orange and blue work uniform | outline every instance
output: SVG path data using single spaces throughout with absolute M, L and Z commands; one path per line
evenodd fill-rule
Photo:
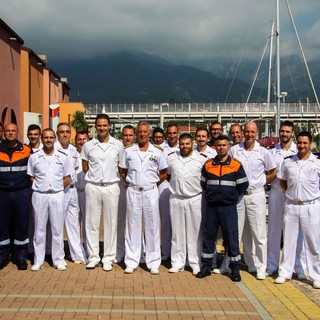
M 8 148 L 3 140 L 0 144 L 0 201 L 1 205 L 0 216 L 0 262 L 9 261 L 11 248 L 11 238 L 13 238 L 13 261 L 27 260 L 29 239 L 28 236 L 29 203 L 30 201 L 30 185 L 29 178 L 27 174 L 27 164 L 31 149 L 27 146 L 18 141 L 14 148 Z
M 239 272 L 240 268 L 241 260 L 239 245 L 238 230 L 238 219 L 236 206 L 240 195 L 246 191 L 249 185 L 246 174 L 240 162 L 229 156 L 226 161 L 222 162 L 217 157 L 206 162 L 202 169 L 201 186 L 204 191 L 205 203 L 205 207 L 203 211 L 202 229 L 203 231 L 203 247 L 201 255 L 202 268 L 206 268 L 211 269 L 212 262 L 217 234 L 219 226 L 221 226 L 223 237 L 230 259 L 230 267 L 233 272 Z

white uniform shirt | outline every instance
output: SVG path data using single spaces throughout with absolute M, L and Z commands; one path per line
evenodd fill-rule
M 195 145 L 193 150 L 198 154 L 203 154 L 207 156 L 207 159 L 210 159 L 215 158 L 216 154 L 217 156 L 217 151 L 213 148 L 212 148 L 207 145 L 205 151 L 201 152 L 198 151 L 197 146 L 196 147 Z
M 136 144 L 124 150 L 124 154 L 122 158 L 120 163 L 120 167 L 128 170 L 126 180 L 130 184 L 137 186 L 150 186 L 156 184 L 160 180 L 158 173 L 159 171 L 167 168 L 167 164 L 164 155 L 162 151 L 150 143 L 149 144 L 148 149 L 144 152 L 140 151 L 138 144 Z
M 281 145 L 280 143 L 275 146 L 276 147 L 270 150 L 270 151 L 275 161 L 277 169 L 278 172 L 285 158 L 293 155 L 297 153 L 297 147 L 296 145 L 292 140 L 290 148 L 287 150 L 282 149 Z M 280 185 L 279 179 L 277 177 L 271 182 L 271 186 L 275 188 L 280 191 L 282 190 L 282 189 Z
M 307 201 L 316 199 L 320 197 L 319 183 L 320 181 L 320 161 L 312 152 L 307 160 L 300 160 L 297 154 L 294 155 L 289 158 L 285 159 L 279 170 L 278 174 L 278 178 L 287 181 L 287 186 L 286 195 L 287 199 L 294 201 Z
M 163 148 L 163 152 L 166 157 L 167 159 L 167 157 L 170 153 L 175 152 L 180 150 L 179 148 L 179 144 L 175 145 L 177 146 L 171 147 L 170 147 L 167 140 L 165 140 Z
M 192 152 L 191 156 L 187 157 L 182 157 L 179 151 L 168 156 L 168 172 L 171 176 L 170 181 L 170 186 L 169 188 L 173 195 L 184 197 L 192 197 L 202 193 L 202 189 L 200 184 L 201 176 L 201 171 L 204 164 L 208 159 L 208 157 L 204 155 Z
M 120 181 L 120 177 L 118 168 L 119 162 L 122 156 L 124 148 L 122 143 L 118 140 L 110 136 L 108 143 L 100 143 L 98 139 L 94 138 L 84 144 L 82 149 L 81 156 L 82 159 L 88 161 L 89 166 L 86 175 L 85 180 L 89 182 L 100 183 L 112 183 Z
M 68 148 L 64 149 L 60 143 L 59 141 L 56 141 L 54 145 L 55 149 L 56 149 L 61 152 L 66 154 L 70 161 L 72 165 L 73 171 L 70 176 L 71 178 L 71 180 L 70 185 L 74 185 L 77 181 L 77 171 L 79 168 L 79 164 L 78 159 L 77 150 L 73 145 L 69 143 Z
M 41 150 L 31 155 L 29 159 L 28 164 L 27 174 L 35 178 L 32 185 L 32 190 L 40 192 L 47 192 L 51 191 L 55 192 L 64 191 L 63 178 L 69 175 L 73 172 L 72 164 L 66 155 L 56 150 L 55 150 L 52 156 L 46 156 L 42 148 Z
M 246 150 L 243 143 L 238 144 L 230 148 L 230 156 L 235 158 L 241 162 L 247 175 L 249 181 L 249 185 L 248 190 L 257 189 L 263 187 L 266 183 L 266 171 L 276 168 L 276 164 L 273 158 L 271 153 L 265 148 L 260 145 L 256 140 L 253 149 L 249 151 Z

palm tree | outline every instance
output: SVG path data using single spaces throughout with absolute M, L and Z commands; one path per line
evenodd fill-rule
M 77 131 L 75 132 L 83 131 L 87 131 L 88 129 L 88 124 L 84 116 L 84 113 L 81 111 L 75 111 L 75 112 L 72 116 L 71 126 Z

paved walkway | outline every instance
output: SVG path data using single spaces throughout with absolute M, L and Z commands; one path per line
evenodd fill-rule
M 101 267 L 89 271 L 82 265 L 75 265 L 69 261 L 67 271 L 63 272 L 55 270 L 46 263 L 43 269 L 38 272 L 26 271 L 18 271 L 15 266 L 10 263 L 6 268 L 0 271 L 0 319 L 24 319 L 48 319 L 52 320 L 65 319 L 157 319 L 161 320 L 172 319 L 320 319 L 320 291 L 312 288 L 309 281 L 302 282 L 293 280 L 282 285 L 275 285 L 272 277 L 260 282 L 254 276 L 242 270 L 242 283 L 233 283 L 227 276 L 219 275 L 213 275 L 204 279 L 196 279 L 189 270 L 175 274 L 168 274 L 169 264 L 161 265 L 159 276 L 152 276 L 143 264 L 131 275 L 124 274 L 124 265 L 115 265 L 111 272 L 104 272 Z

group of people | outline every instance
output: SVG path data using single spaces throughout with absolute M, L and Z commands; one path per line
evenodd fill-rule
M 28 250 L 34 253 L 34 261 L 31 270 L 37 271 L 42 268 L 46 253 L 51 253 L 53 266 L 62 271 L 67 269 L 62 231 L 66 229 L 71 261 L 85 265 L 88 270 L 96 268 L 101 262 L 104 271 L 111 271 L 114 263 L 124 261 L 126 274 L 132 274 L 141 263 L 145 263 L 152 275 L 158 275 L 161 261 L 171 260 L 170 273 L 179 273 L 189 266 L 196 278 L 204 278 L 214 273 L 229 274 L 233 281 L 241 281 L 240 270 L 241 264 L 240 243 L 243 242 L 243 256 L 249 272 L 254 272 L 259 281 L 278 272 L 275 283 L 283 283 L 295 273 L 299 279 L 306 279 L 307 271 L 315 288 L 320 288 L 320 217 L 318 213 L 320 208 L 320 161 L 311 153 L 312 137 L 309 132 L 300 132 L 293 143 L 294 126 L 291 121 L 282 121 L 279 132 L 279 143 L 271 151 L 263 147 L 256 141 L 259 133 L 256 122 L 248 122 L 243 129 L 240 124 L 232 124 L 228 136 L 224 134 L 222 125 L 217 120 L 211 123 L 209 129 L 203 127 L 196 130 L 194 139 L 187 132 L 180 135 L 178 125 L 170 122 L 165 131 L 161 128 L 152 129 L 148 122 L 139 122 L 137 126 L 125 125 L 122 130 L 122 142 L 110 135 L 110 120 L 107 114 L 98 114 L 95 121 L 97 136 L 89 141 L 87 132 L 78 132 L 75 138 L 75 147 L 70 143 L 71 129 L 69 123 L 59 123 L 56 132 L 48 128 L 41 131 L 36 125 L 28 128 L 29 147 L 18 142 L 18 127 L 14 124 L 5 124 L 3 132 L 4 138 L 0 144 L 0 197 L 4 208 L 1 212 L 2 223 L 0 229 L 0 269 L 4 268 L 11 259 L 21 271 L 27 269 Z M 221 228 L 225 255 L 221 266 L 217 269 L 216 244 L 219 228 Z M 101 257 L 99 242 L 101 214 L 103 218 L 103 252 Z M 268 224 L 266 223 L 267 211 L 265 189 L 271 185 L 268 203 Z M 283 233 L 283 254 L 280 258 L 282 235 Z

